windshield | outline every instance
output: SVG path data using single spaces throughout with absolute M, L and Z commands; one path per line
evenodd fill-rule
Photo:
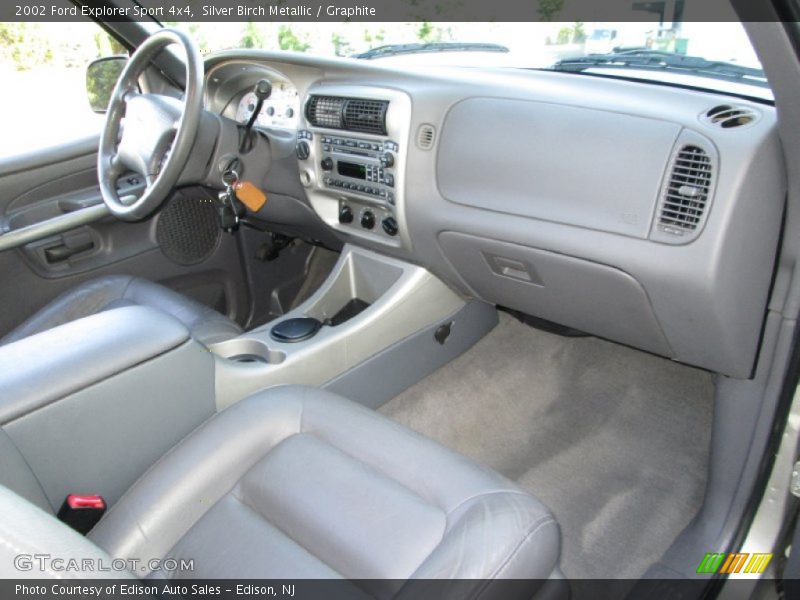
M 338 56 L 417 68 L 434 68 L 443 66 L 497 68 L 555 69 L 590 74 L 635 78 L 702 87 L 719 91 L 772 99 L 758 60 L 741 23 L 732 22 L 716 23 L 689 22 L 661 24 L 656 22 L 592 23 L 537 22 L 515 23 L 416 22 L 410 23 L 380 23 L 364 22 L 330 23 L 227 22 L 223 23 L 168 23 L 190 31 L 204 53 L 233 48 L 257 48 L 306 52 L 322 56 Z M 575 59 L 598 55 L 616 55 L 627 52 L 626 60 L 598 61 L 576 67 Z M 695 68 L 697 62 L 663 60 L 665 55 L 704 60 L 705 68 Z M 708 68 L 711 62 L 740 67 L 747 70 Z M 644 52 L 652 53 L 646 61 L 641 60 Z M 638 53 L 635 61 L 631 59 L 631 53 Z

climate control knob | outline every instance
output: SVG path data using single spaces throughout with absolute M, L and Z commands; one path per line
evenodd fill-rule
M 310 155 L 310 147 L 306 141 L 302 141 L 297 144 L 296 148 L 296 152 L 297 156 L 300 160 L 306 160 Z
M 352 222 L 354 218 L 353 212 L 351 208 L 347 205 L 342 205 L 340 208 L 338 218 L 340 223 L 347 224 Z
M 327 157 L 322 160 L 320 164 L 322 169 L 326 171 L 328 171 L 332 170 L 334 166 L 334 162 L 333 161 L 330 157 Z
M 384 219 L 381 223 L 383 231 L 390 236 L 396 236 L 399 230 L 398 224 L 395 218 L 390 216 Z
M 380 159 L 381 165 L 385 168 L 389 168 L 393 166 L 395 161 L 394 160 L 394 156 L 391 152 L 387 152 L 382 155 Z
M 361 226 L 365 229 L 370 230 L 374 228 L 376 223 L 376 219 L 374 214 L 371 210 L 367 210 L 362 213 L 360 221 Z

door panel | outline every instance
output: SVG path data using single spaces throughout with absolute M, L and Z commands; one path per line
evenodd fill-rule
M 213 307 L 241 322 L 247 321 L 250 301 L 235 237 L 217 234 L 209 220 L 210 199 L 203 190 L 187 189 L 176 193 L 165 205 L 180 203 L 180 209 L 161 211 L 143 222 L 127 223 L 108 216 L 93 223 L 10 250 L 0 252 L 0 275 L 4 284 L 0 287 L 0 336 L 5 334 L 61 293 L 95 277 L 114 274 L 129 274 L 157 281 Z M 100 201 L 96 170 L 97 137 L 93 137 L 31 155 L 0 161 L 0 222 L 4 233 Z M 141 183 L 121 178 L 127 193 Z M 197 238 L 204 234 L 204 254 L 197 254 Z

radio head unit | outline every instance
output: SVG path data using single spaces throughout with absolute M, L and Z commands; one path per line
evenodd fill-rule
M 391 140 L 382 140 L 378 141 L 355 138 L 323 135 L 320 140 L 321 148 L 319 165 L 322 172 L 321 182 L 325 188 L 350 196 L 379 204 L 391 212 L 390 208 L 395 202 L 395 176 L 393 167 L 396 163 L 396 154 L 399 150 L 399 145 Z M 395 231 L 389 235 L 397 235 Z
M 396 154 L 399 150 L 399 145 L 391 140 L 378 141 L 336 136 L 321 136 L 321 157 L 320 166 L 324 174 L 323 183 L 329 187 L 367 195 L 379 200 L 384 200 L 390 203 L 394 201 L 395 176 L 393 170 L 396 163 Z

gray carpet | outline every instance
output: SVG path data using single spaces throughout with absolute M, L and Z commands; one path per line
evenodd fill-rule
M 502 313 L 499 325 L 466 353 L 381 407 L 380 412 L 508 476 L 551 507 L 562 527 L 562 568 L 569 578 L 638 578 L 664 551 L 696 513 L 704 495 L 712 414 L 713 379 L 708 373 L 595 338 L 565 338 L 533 329 Z

